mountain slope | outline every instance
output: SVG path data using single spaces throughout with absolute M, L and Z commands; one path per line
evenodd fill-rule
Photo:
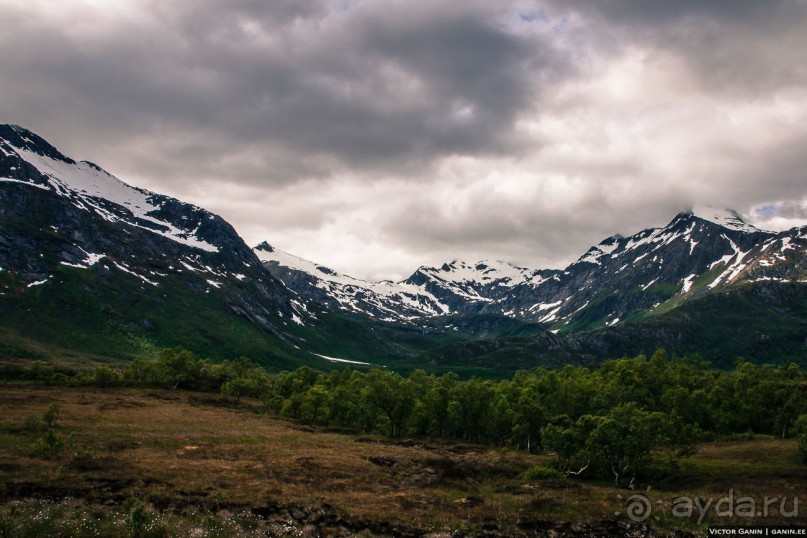
M 71 160 L 38 136 L 20 127 L 4 125 L 0 129 L 0 323 L 24 337 L 31 336 L 70 348 L 122 356 L 134 356 L 160 346 L 184 345 L 206 355 L 249 354 L 271 365 L 290 366 L 299 363 L 301 354 L 294 349 L 284 328 L 299 310 L 288 291 L 268 274 L 255 255 L 227 222 L 212 213 L 169 197 L 128 186 L 92 163 Z
M 700 208 L 677 215 L 667 226 L 605 239 L 563 270 L 528 269 L 497 261 L 467 263 L 456 260 L 438 267 L 421 267 L 404 281 L 371 283 L 350 277 L 263 244 L 250 250 L 227 222 L 203 209 L 172 198 L 127 185 L 94 164 L 70 159 L 38 136 L 20 127 L 0 125 L 0 353 L 3 357 L 38 358 L 42 349 L 74 351 L 108 357 L 130 358 L 152 354 L 160 347 L 180 345 L 212 358 L 251 357 L 276 370 L 307 364 L 321 368 L 354 362 L 386 365 L 401 372 L 421 367 L 490 375 L 538 365 L 592 362 L 624 354 L 648 353 L 661 346 L 682 353 L 699 352 L 721 365 L 739 355 L 775 362 L 807 358 L 807 259 L 807 226 L 777 233 L 754 229 L 733 212 Z
M 496 336 L 479 340 L 448 343 L 425 354 L 424 359 L 436 369 L 451 370 L 460 367 L 505 376 L 511 371 L 549 365 L 559 367 L 568 364 L 596 364 L 604 359 L 649 354 L 660 347 L 680 355 L 699 354 L 718 368 L 731 368 L 738 357 L 760 363 L 784 364 L 792 362 L 807 366 L 807 286 L 797 283 L 759 282 L 712 294 L 688 302 L 675 309 L 644 320 L 566 334 L 547 333 L 521 336 Z
M 564 332 L 614 325 L 622 321 L 660 314 L 685 303 L 742 283 L 765 281 L 776 282 L 804 280 L 807 269 L 807 227 L 776 233 L 759 230 L 744 222 L 735 212 L 698 208 L 678 215 L 666 227 L 644 230 L 630 237 L 613 236 L 592 247 L 565 270 L 540 270 L 521 268 L 502 262 L 480 262 L 471 264 L 455 260 L 438 268 L 422 267 L 403 282 L 367 283 L 278 251 L 264 243 L 255 249 L 269 270 L 290 289 L 308 299 L 330 307 L 382 319 L 409 322 L 440 315 L 498 314 L 546 326 Z
M 558 305 L 540 319 L 563 331 L 583 329 L 616 324 L 621 320 L 661 313 L 686 302 L 746 281 L 765 279 L 781 281 L 796 278 L 806 269 L 807 228 L 795 229 L 777 234 L 756 229 L 742 222 L 738 216 L 725 213 L 723 218 L 710 218 L 716 211 L 697 210 L 678 214 L 666 227 L 646 230 L 627 238 L 614 236 L 593 247 L 564 271 L 533 292 L 516 294 L 514 299 L 508 299 L 510 307 L 529 319 L 538 318 L 533 310 Z
M 440 315 L 449 313 L 449 308 L 424 289 L 414 284 L 386 282 L 372 283 L 338 273 L 328 268 L 276 249 L 264 241 L 253 250 L 273 275 L 284 283 L 288 288 L 308 300 L 323 304 L 333 309 L 364 314 L 385 321 L 411 320 L 427 315 Z

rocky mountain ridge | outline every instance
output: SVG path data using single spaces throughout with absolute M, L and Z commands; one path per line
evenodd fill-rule
M 0 299 L 4 299 L 8 323 L 26 332 L 21 320 L 36 309 L 48 310 L 41 302 L 60 302 L 55 306 L 65 311 L 65 327 L 71 323 L 67 310 L 81 308 L 83 314 L 97 309 L 98 318 L 139 334 L 164 332 L 161 342 L 178 342 L 177 314 L 167 315 L 198 303 L 209 307 L 223 326 L 238 317 L 276 343 L 272 347 L 293 349 L 286 341 L 285 327 L 305 310 L 285 287 L 272 277 L 228 222 L 207 210 L 160 194 L 129 186 L 91 162 L 72 160 L 36 134 L 16 125 L 0 125 Z M 188 312 L 189 324 L 204 327 L 205 321 L 190 319 L 198 312 Z M 215 333 L 224 330 L 210 327 L 206 332 Z M 59 312 L 49 310 L 48 314 L 58 318 Z M 165 324 L 154 321 L 165 315 Z M 66 328 L 58 336 L 65 337 Z
M 392 321 L 413 322 L 426 317 L 486 313 L 495 313 L 530 322 L 541 323 L 555 330 L 569 330 L 613 325 L 621 321 L 671 309 L 683 303 L 732 286 L 763 281 L 804 282 L 807 269 L 807 226 L 776 233 L 760 230 L 747 223 L 735 212 L 704 207 L 681 212 L 665 227 L 647 229 L 628 237 L 615 234 L 592 247 L 564 270 L 529 269 L 498 261 L 470 263 L 456 260 L 438 267 L 421 267 L 404 281 L 371 283 L 340 274 L 318 264 L 306 261 L 262 243 L 255 251 L 271 273 L 300 296 L 335 309 Z
M 365 282 L 275 249 L 266 242 L 251 250 L 226 221 L 202 208 L 125 184 L 93 163 L 73 160 L 33 133 L 18 126 L 0 125 L 0 357 L 39 357 L 42 345 L 103 357 L 131 358 L 154 355 L 160 348 L 181 345 L 212 359 L 248 356 L 273 369 L 380 364 L 401 371 L 424 367 L 487 375 L 545 364 L 584 363 L 666 347 L 680 353 L 709 351 L 719 361 L 747 353 L 771 361 L 802 360 L 807 344 L 806 227 L 776 233 L 757 230 L 734 213 L 703 208 L 678 214 L 666 227 L 644 230 L 629 237 L 613 236 L 594 246 L 564 270 L 523 268 L 499 261 L 450 262 L 438 267 L 421 267 L 403 282 Z

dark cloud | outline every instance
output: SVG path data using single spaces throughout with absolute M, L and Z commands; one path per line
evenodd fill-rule
M 807 44 L 807 34 L 804 30 L 807 19 L 807 4 L 799 0 L 774 0 L 766 2 L 751 0 L 674 1 L 658 0 L 607 0 L 592 2 L 579 1 L 565 2 L 552 0 L 555 7 L 575 10 L 589 20 L 591 32 L 587 38 L 603 48 L 630 46 L 649 47 L 680 56 L 706 91 L 724 94 L 733 93 L 758 95 L 789 85 L 804 85 L 807 81 L 807 69 L 798 58 Z
M 50 124 L 55 104 L 66 117 L 50 129 L 64 132 L 71 120 L 111 146 L 126 143 L 132 135 L 152 137 L 157 147 L 166 147 L 161 138 L 196 144 L 195 157 L 189 162 L 185 151 L 168 154 L 157 165 L 171 174 L 194 175 L 215 169 L 231 149 L 209 140 L 224 137 L 257 153 L 268 151 L 279 165 L 276 170 L 261 165 L 243 172 L 242 179 L 281 182 L 312 174 L 327 174 L 323 166 L 298 166 L 297 161 L 327 160 L 329 167 L 396 170 L 414 175 L 444 154 L 496 154 L 525 148 L 514 129 L 514 121 L 538 91 L 536 76 L 546 77 L 556 59 L 550 43 L 529 43 L 496 24 L 488 11 L 477 8 L 460 11 L 444 7 L 413 9 L 409 3 L 361 4 L 349 14 L 332 14 L 324 4 L 315 2 L 154 2 L 111 31 L 77 37 L 47 21 L 30 21 L 18 35 L 6 35 L 6 42 L 31 42 L 16 55 L 12 88 L 26 88 L 24 96 L 8 92 L 7 109 L 18 111 L 27 124 Z
M 676 212 L 693 204 L 729 205 L 752 215 L 763 204 L 772 204 L 783 218 L 797 215 L 783 199 L 804 207 L 805 132 L 800 123 L 807 111 L 807 70 L 801 56 L 807 45 L 807 4 L 794 0 L 680 0 L 547 0 L 541 3 L 468 1 L 244 0 L 131 0 L 105 4 L 68 0 L 50 5 L 0 1 L 4 30 L 0 37 L 0 119 L 33 128 L 73 157 L 93 160 L 127 180 L 203 204 L 232 220 L 249 242 L 293 240 L 324 264 L 337 243 L 360 249 L 352 265 L 390 268 L 424 257 L 495 257 L 539 265 L 563 265 L 606 236 L 666 223 Z M 339 261 L 350 263 L 342 248 Z
M 699 0 L 679 0 L 672 2 L 661 0 L 601 0 L 597 2 L 587 2 L 583 0 L 572 0 L 554 4 L 589 12 L 599 13 L 612 22 L 638 23 L 661 26 L 693 18 L 706 17 L 724 21 L 750 23 L 757 23 L 782 7 L 797 3 L 790 0 L 774 0 L 763 2 L 752 0 L 711 0 L 706 2 Z

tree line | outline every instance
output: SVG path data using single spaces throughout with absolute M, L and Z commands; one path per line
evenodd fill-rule
M 775 366 L 739 361 L 734 370 L 714 370 L 699 356 L 677 357 L 659 349 L 651 357 L 641 356 L 606 361 L 596 367 L 567 366 L 561 369 L 540 368 L 516 373 L 511 379 L 496 381 L 478 378 L 464 380 L 452 372 L 437 376 L 418 369 L 406 377 L 384 369 L 356 370 L 348 369 L 326 373 L 305 366 L 294 371 L 270 374 L 247 358 L 218 362 L 198 358 L 183 348 L 163 350 L 156 359 L 137 359 L 119 369 L 104 365 L 85 372 L 58 371 L 48 363 L 34 362 L 26 368 L 24 376 L 51 383 L 83 385 L 158 387 L 216 392 L 232 402 L 247 398 L 260 401 L 262 410 L 308 423 L 396 437 L 413 436 L 435 436 L 556 455 L 558 469 L 565 474 L 612 476 L 616 483 L 628 482 L 639 474 L 674 470 L 681 459 L 693 453 L 697 442 L 729 437 L 738 438 L 759 435 L 797 438 L 807 462 L 807 373 L 797 365 Z

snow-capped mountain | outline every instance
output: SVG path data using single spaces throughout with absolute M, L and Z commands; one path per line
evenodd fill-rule
M 337 309 L 366 314 L 384 321 L 412 320 L 427 315 L 442 315 L 450 313 L 450 309 L 422 287 L 404 282 L 398 283 L 387 281 L 372 283 L 336 272 L 331 269 L 292 255 L 263 242 L 254 248 L 256 254 L 275 277 L 285 283 L 287 287 L 305 299 Z
M 108 223 L 122 225 L 131 232 L 135 229 L 144 230 L 189 248 L 186 256 L 176 262 L 180 264 L 188 263 L 186 270 L 215 274 L 215 270 L 199 265 L 196 259 L 198 253 L 214 254 L 236 246 L 236 256 L 241 256 L 245 264 L 256 261 L 250 253 L 238 248 L 237 236 L 231 226 L 217 216 L 203 209 L 166 196 L 129 186 L 96 165 L 86 161 L 77 162 L 63 155 L 39 136 L 18 126 L 0 125 L 0 182 L 38 189 L 58 197 L 78 210 L 92 214 Z M 89 267 L 106 256 L 103 252 L 89 252 L 82 249 L 77 239 L 72 248 L 68 248 L 62 261 L 73 266 Z M 160 275 L 152 271 L 147 274 L 137 274 L 146 282 Z
M 665 311 L 682 303 L 742 282 L 750 282 L 762 279 L 777 280 L 797 279 L 807 266 L 805 260 L 807 228 L 796 229 L 776 234 L 757 229 L 746 223 L 734 212 L 700 208 L 678 214 L 666 227 L 645 230 L 630 237 L 612 236 L 593 247 L 562 272 L 554 276 L 533 293 L 527 293 L 505 301 L 509 310 L 528 319 L 553 324 L 555 328 L 578 325 L 582 327 L 614 324 L 636 315 Z
M 453 313 L 476 313 L 486 311 L 501 311 L 495 305 L 499 302 L 498 298 L 511 296 L 516 289 L 535 289 L 555 275 L 558 271 L 546 270 L 528 269 L 500 261 L 483 260 L 475 263 L 471 263 L 455 260 L 438 267 L 421 267 L 403 282 L 421 286 L 449 305 Z
M 57 317 L 56 308 L 91 309 L 96 307 L 113 315 L 98 318 L 138 332 L 141 325 L 167 343 L 181 343 L 169 327 L 180 319 L 166 312 L 203 303 L 213 309 L 222 324 L 232 315 L 277 338 L 302 310 L 290 293 L 268 273 L 256 256 L 224 219 L 203 209 L 160 194 L 129 186 L 93 163 L 72 160 L 36 134 L 16 125 L 0 125 L 0 299 L 7 302 L 0 317 L 9 317 L 9 324 L 20 325 L 27 312 L 35 310 L 34 299 L 65 303 L 49 306 Z M 164 314 L 166 322 L 162 327 L 155 320 Z M 220 330 L 208 324 L 210 334 Z
M 536 285 L 546 279 L 545 274 L 553 271 L 534 271 L 498 261 L 481 261 L 474 264 L 453 261 L 438 268 L 422 267 L 406 280 L 398 282 L 387 281 L 370 282 L 339 273 L 329 268 L 282 251 L 263 241 L 253 249 L 272 274 L 293 291 L 306 299 L 339 310 L 368 315 L 384 321 L 411 321 L 425 317 L 478 312 L 492 300 L 485 295 L 489 288 L 500 287 L 508 289 L 521 285 Z
M 562 271 L 526 268 L 499 261 L 462 262 L 456 260 L 438 267 L 421 267 L 402 282 L 366 282 L 262 244 L 251 250 L 225 220 L 203 209 L 160 194 L 129 186 L 94 164 L 71 159 L 33 133 L 18 126 L 0 125 L 0 342 L 4 350 L 25 348 L 30 341 L 102 356 L 135 357 L 168 346 L 183 345 L 204 356 L 230 358 L 245 355 L 278 369 L 308 364 L 321 367 L 329 356 L 362 364 L 401 360 L 408 365 L 471 365 L 476 357 L 507 358 L 513 368 L 587 360 L 651 351 L 661 345 L 689 353 L 720 349 L 724 358 L 746 353 L 764 357 L 804 357 L 807 227 L 776 233 L 755 229 L 733 212 L 701 207 L 679 214 L 666 227 L 644 230 L 630 237 L 612 236 L 595 245 Z M 745 316 L 732 316 L 743 308 L 751 312 Z
M 402 321 L 447 314 L 496 313 L 527 321 L 542 323 L 555 329 L 592 327 L 615 324 L 632 317 L 666 311 L 686 301 L 745 282 L 774 281 L 803 281 L 806 268 L 807 227 L 776 233 L 760 230 L 745 222 L 736 212 L 705 207 L 700 207 L 678 214 L 666 227 L 644 230 L 630 237 L 612 236 L 595 245 L 564 270 L 545 270 L 522 268 L 503 262 L 449 262 L 438 268 L 423 266 L 403 282 L 370 283 L 349 277 L 273 249 L 264 243 L 256 251 L 272 273 L 292 290 L 308 299 L 343 310 Z

